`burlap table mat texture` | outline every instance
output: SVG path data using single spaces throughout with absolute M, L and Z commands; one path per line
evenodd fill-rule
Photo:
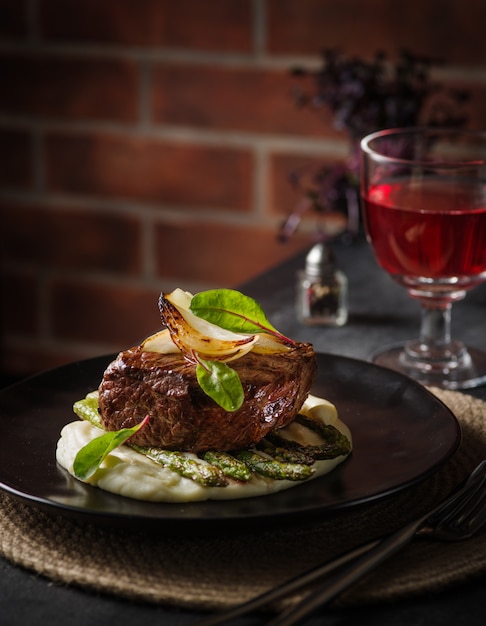
M 16 564 L 45 576 L 56 582 L 134 600 L 202 610 L 220 609 L 246 600 L 350 548 L 393 531 L 430 509 L 459 484 L 486 455 L 486 402 L 458 392 L 433 389 L 434 393 L 455 413 L 462 427 L 463 441 L 459 451 L 439 471 L 419 485 L 387 499 L 346 511 L 324 522 L 220 536 L 174 537 L 86 524 L 39 511 L 4 494 L 0 496 L 0 554 Z M 486 572 L 486 531 L 471 539 L 457 544 L 417 539 L 336 600 L 337 605 L 354 605 L 396 599 L 443 589 Z M 284 602 L 296 602 L 305 592 L 298 592 Z

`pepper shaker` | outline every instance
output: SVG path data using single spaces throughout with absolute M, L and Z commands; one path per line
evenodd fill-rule
M 343 272 L 336 267 L 335 257 L 329 245 L 321 242 L 312 247 L 306 257 L 305 270 L 298 271 L 297 298 L 297 317 L 302 324 L 313 325 L 342 326 L 347 322 L 348 315 L 347 294 L 347 279 Z

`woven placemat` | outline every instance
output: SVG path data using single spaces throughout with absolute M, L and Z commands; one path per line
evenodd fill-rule
M 198 609 L 218 609 L 243 601 L 354 546 L 392 531 L 429 509 L 452 490 L 486 455 L 486 403 L 462 393 L 433 389 L 434 393 L 455 413 L 463 429 L 463 443 L 456 455 L 438 472 L 417 487 L 382 501 L 345 512 L 325 522 L 217 537 L 170 537 L 85 524 L 39 511 L 4 494 L 0 496 L 0 553 L 13 562 L 59 582 L 137 600 Z M 450 544 L 417 540 L 339 598 L 338 603 L 347 605 L 382 601 L 440 589 L 486 572 L 486 531 L 471 540 Z M 299 599 L 296 593 L 288 602 Z

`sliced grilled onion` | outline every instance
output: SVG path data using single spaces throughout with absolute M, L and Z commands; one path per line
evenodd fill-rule
M 265 354 L 283 351 L 287 351 L 292 348 L 287 339 L 283 337 L 270 334 L 271 333 L 262 332 L 257 335 L 257 341 L 253 349 L 254 353 Z
M 265 332 L 256 334 L 235 333 L 224 329 L 193 314 L 190 308 L 192 294 L 177 288 L 171 294 L 161 294 L 159 304 L 162 320 L 167 325 L 166 329 L 147 338 L 141 345 L 144 350 L 166 354 L 180 351 L 191 357 L 195 351 L 202 359 L 218 360 L 226 362 L 234 360 L 253 350 L 258 353 L 268 353 L 289 350 L 288 346 L 284 340 Z
M 159 300 L 159 306 L 162 318 L 169 330 L 173 342 L 183 353 L 189 356 L 196 352 L 201 358 L 211 360 L 230 361 L 240 357 L 250 351 L 257 341 L 256 335 L 240 334 L 225 330 L 193 314 L 189 309 L 191 295 L 181 290 L 176 290 L 168 295 L 162 294 Z
M 163 354 L 168 354 L 180 352 L 179 348 L 173 343 L 170 333 L 167 328 L 148 337 L 142 342 L 141 347 L 146 351 L 151 352 L 155 352 Z

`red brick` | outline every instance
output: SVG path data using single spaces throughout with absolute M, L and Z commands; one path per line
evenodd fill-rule
M 297 237 L 285 246 L 277 241 L 277 229 L 252 226 L 239 226 L 205 222 L 193 223 L 170 223 L 160 224 L 156 231 L 156 253 L 157 271 L 161 277 L 173 280 L 198 281 L 218 287 L 230 287 L 247 280 L 269 267 L 294 254 L 309 244 L 307 238 Z
M 14 40 L 24 38 L 27 34 L 27 0 L 0 0 L 0 37 Z
M 68 41 L 90 41 L 111 44 L 197 49 L 212 51 L 229 51 L 248 52 L 251 48 L 251 33 L 252 3 L 247 0 L 204 0 L 179 0 L 175 2 L 156 0 L 105 0 L 69 0 L 44 0 L 41 6 L 41 29 L 46 39 Z
M 0 58 L 0 74 L 2 78 L 2 97 L 0 101 L 0 112 L 15 115 L 34 115 L 42 117 L 56 117 L 74 120 L 106 120 L 124 122 L 134 122 L 138 115 L 138 68 L 136 63 L 129 60 L 116 60 L 100 58 L 78 58 L 71 56 L 59 56 L 43 54 L 3 54 Z
M 8 129 L 4 129 L 0 131 L 0 186 L 11 189 L 31 189 L 33 185 L 33 142 L 29 133 L 21 130 Z
M 2 257 L 9 261 L 25 262 L 46 267 L 60 269 L 77 269 L 82 271 L 134 275 L 139 274 L 141 267 L 141 226 L 138 219 L 122 215 L 105 214 L 95 210 L 69 209 L 59 207 L 27 206 L 4 202 L 0 207 L 0 216 L 3 236 Z
M 22 333 L 29 336 L 34 336 L 38 329 L 38 310 L 39 304 L 38 291 L 35 277 L 33 272 L 13 272 L 4 269 L 0 275 L 1 332 L 3 336 L 7 336 L 12 333 Z
M 100 285 L 79 282 L 77 283 L 60 280 L 54 283 L 52 290 L 52 331 L 55 338 L 59 340 L 97 342 L 101 344 L 118 346 L 118 349 L 127 348 L 137 344 L 147 336 L 162 329 L 158 308 L 159 292 L 135 287 Z
M 312 113 L 298 109 L 292 96 L 292 91 L 297 83 L 288 70 L 266 70 L 258 68 L 228 67 L 217 67 L 206 65 L 159 64 L 155 66 L 153 78 L 153 114 L 155 123 L 185 125 L 221 129 L 233 129 L 264 133 L 296 133 L 312 135 L 321 135 L 333 131 L 329 122 L 330 116 L 319 119 Z
M 217 146 L 198 146 L 119 134 L 101 134 L 97 135 L 77 134 L 54 134 L 47 138 L 47 177 L 49 190 L 136 200 L 147 202 L 170 203 L 181 207 L 185 206 L 242 211 L 250 211 L 252 162 L 250 152 Z
M 486 20 L 486 4 L 477 0 L 439 0 L 427 2 L 416 0 L 398 3 L 387 0 L 339 0 L 307 0 L 301 3 L 290 0 L 268 0 L 268 48 L 271 53 L 283 54 L 316 54 L 324 48 L 338 48 L 349 53 L 370 56 L 380 49 L 391 55 L 405 48 L 417 54 L 424 54 L 442 58 L 453 64 L 483 64 L 486 56 L 486 41 L 484 37 L 484 24 Z

